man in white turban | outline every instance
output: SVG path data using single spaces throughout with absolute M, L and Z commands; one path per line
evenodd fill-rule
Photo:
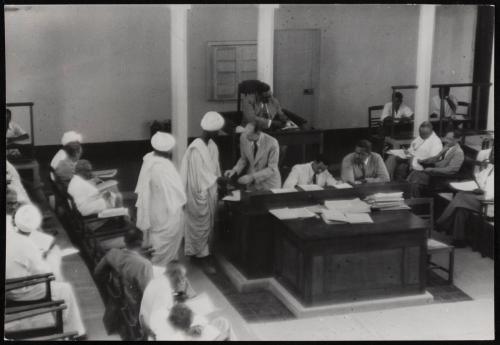
M 80 158 L 82 154 L 82 149 L 81 145 L 82 139 L 82 135 L 74 131 L 68 131 L 70 132 L 65 132 L 61 140 L 62 147 L 53 158 L 50 165 L 55 172 L 60 182 L 61 182 L 67 186 L 73 176 L 76 163 Z M 50 176 L 55 181 L 55 176 L 51 172 Z
M 181 178 L 177 170 L 170 159 L 171 151 L 175 144 L 175 139 L 170 133 L 158 132 L 150 139 L 154 151 L 145 155 L 135 191 L 139 195 L 136 203 L 137 211 L 137 227 L 145 233 L 145 242 L 152 246 L 154 250 L 152 261 L 155 265 L 165 265 L 172 260 L 177 258 L 183 235 L 183 220 L 184 216 L 183 207 L 186 202 L 186 196 Z
M 181 174 L 188 199 L 185 210 L 185 255 L 197 258 L 203 258 L 203 262 L 210 273 L 215 273 L 215 268 L 208 263 L 210 251 L 210 243 L 213 236 L 214 221 L 217 207 L 218 180 L 221 176 L 218 147 L 213 140 L 224 125 L 224 119 L 218 112 L 210 111 L 205 114 L 200 122 L 203 130 L 201 137 L 194 140 L 187 149 L 183 158 L 181 168 Z
M 85 334 L 85 330 L 73 290 L 70 284 L 61 281 L 61 276 L 55 272 L 53 265 L 48 258 L 43 255 L 39 247 L 33 239 L 33 234 L 40 226 L 42 222 L 42 216 L 39 210 L 33 205 L 24 205 L 19 208 L 14 217 L 17 231 L 8 231 L 6 235 L 6 279 L 18 278 L 28 276 L 53 272 L 57 280 L 51 283 L 51 300 L 64 300 L 67 307 L 63 312 L 63 326 L 65 332 L 76 331 L 80 337 Z M 46 284 L 38 284 L 6 292 L 6 300 L 21 301 L 32 301 L 42 299 L 46 294 Z M 11 326 L 10 330 L 40 327 L 54 323 L 53 314 L 45 314 L 38 317 L 30 318 Z

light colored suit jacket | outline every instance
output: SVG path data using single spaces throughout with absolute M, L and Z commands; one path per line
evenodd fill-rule
M 233 169 L 240 175 L 244 169 L 247 168 L 247 174 L 253 176 L 254 180 L 250 186 L 250 190 L 268 190 L 274 188 L 281 188 L 281 176 L 278 168 L 279 154 L 279 148 L 278 141 L 274 138 L 262 132 L 256 156 L 254 159 L 253 147 L 253 143 L 247 139 L 245 132 L 240 137 L 240 158 Z
M 464 161 L 464 153 L 462 149 L 458 143 L 444 152 L 444 148 L 438 155 L 427 159 L 422 162 L 429 163 L 434 163 L 435 167 L 429 172 L 430 175 L 443 176 L 447 176 L 456 174 L 460 169 Z

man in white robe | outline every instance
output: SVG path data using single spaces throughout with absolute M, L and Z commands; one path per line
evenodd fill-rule
M 214 220 L 216 215 L 218 196 L 218 180 L 221 176 L 219 161 L 219 152 L 217 146 L 213 140 L 224 125 L 224 118 L 219 114 L 212 111 L 205 114 L 201 122 L 203 132 L 201 137 L 194 140 L 187 149 L 182 161 L 181 174 L 188 199 L 185 210 L 185 255 L 198 258 L 203 258 L 208 271 L 215 273 L 214 265 L 208 265 L 208 258 L 210 254 L 211 241 L 213 237 Z
M 64 179 L 70 180 L 72 176 L 71 165 L 72 161 L 74 165 L 79 160 L 82 154 L 82 149 L 81 145 L 82 141 L 82 135 L 74 131 L 69 131 L 64 133 L 62 138 L 61 143 L 63 147 L 58 151 L 51 161 L 50 165 L 53 170 L 56 171 L 56 174 L 62 174 Z M 52 180 L 55 180 L 55 176 L 51 172 L 50 176 Z M 60 164 L 65 162 L 69 164 L 64 165 L 60 167 Z
M 41 225 L 42 217 L 38 209 L 32 205 L 24 205 L 17 210 L 15 217 L 17 231 L 8 231 L 6 238 L 6 279 L 10 279 L 51 272 L 55 274 L 56 281 L 51 282 L 51 300 L 64 300 L 67 307 L 63 312 L 63 326 L 65 332 L 76 331 L 80 337 L 85 334 L 85 328 L 82 321 L 78 305 L 71 285 L 62 281 L 60 273 L 55 272 L 59 270 L 49 256 L 44 256 L 40 249 L 31 237 L 31 233 L 37 230 Z M 45 283 L 9 291 L 5 297 L 10 300 L 17 301 L 34 301 L 46 296 L 46 287 Z M 41 327 L 53 324 L 54 320 L 52 314 L 45 314 L 38 317 L 30 318 L 10 326 L 9 330 L 17 330 L 35 327 Z
M 154 250 L 152 261 L 154 265 L 164 265 L 177 258 L 183 234 L 183 222 L 184 214 L 183 207 L 186 203 L 186 196 L 181 178 L 177 170 L 169 158 L 170 152 L 175 144 L 175 138 L 168 133 L 158 132 L 150 139 L 154 151 L 145 155 L 135 191 L 139 195 L 136 203 L 137 211 L 137 227 L 145 232 L 146 243 L 152 246 Z

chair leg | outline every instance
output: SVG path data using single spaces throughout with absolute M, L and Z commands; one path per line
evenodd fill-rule
M 454 248 L 450 251 L 449 258 L 448 277 L 448 282 L 450 285 L 453 284 L 454 266 Z

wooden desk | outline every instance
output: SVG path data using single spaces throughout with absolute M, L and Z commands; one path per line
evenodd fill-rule
M 289 146 L 298 145 L 302 146 L 300 161 L 298 161 L 303 163 L 306 162 L 306 145 L 319 145 L 319 153 L 323 153 L 323 130 L 319 129 L 312 129 L 308 130 L 298 130 L 276 131 L 267 133 L 278 140 L 279 145 L 285 145 Z M 239 146 L 240 134 L 234 134 L 233 137 L 232 154 L 233 162 L 236 162 L 239 155 Z
M 323 203 L 324 200 L 335 199 L 364 198 L 369 195 L 379 192 L 404 191 L 404 197 L 409 197 L 410 184 L 406 182 L 398 183 L 393 182 L 389 183 L 377 183 L 358 185 L 351 189 L 336 189 L 332 187 L 320 191 L 298 192 L 275 194 L 269 191 L 247 192 L 242 192 L 242 200 L 238 202 L 225 202 L 229 229 L 226 239 L 227 255 L 229 260 L 248 278 L 272 277 L 274 269 L 274 239 L 273 228 L 275 224 L 274 217 L 267 211 L 272 208 L 300 206 L 318 204 Z
M 18 162 L 12 162 L 12 164 L 16 169 L 19 172 L 25 170 L 30 170 L 32 175 L 33 188 L 37 188 L 42 186 L 39 170 L 39 164 L 35 159 L 31 159 L 33 160 Z
M 426 277 L 426 240 L 427 222 L 406 210 L 372 212 L 373 224 L 326 224 L 322 219 L 314 218 L 299 220 L 281 220 L 274 218 L 275 230 L 274 273 L 279 281 L 304 304 L 308 306 L 331 302 L 346 302 L 355 300 L 423 293 L 425 289 Z

